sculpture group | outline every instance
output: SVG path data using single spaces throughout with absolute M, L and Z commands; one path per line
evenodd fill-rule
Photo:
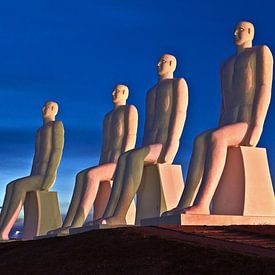
M 99 164 L 93 167 L 85 169 L 77 174 L 72 199 L 66 216 L 62 226 L 48 232 L 48 235 L 65 235 L 70 233 L 73 228 L 81 228 L 84 224 L 93 205 L 94 213 L 93 220 L 88 222 L 88 226 L 103 225 L 117 226 L 127 224 L 126 216 L 142 181 L 144 167 L 155 163 L 164 164 L 172 164 L 179 147 L 180 139 L 185 123 L 188 101 L 188 88 L 184 78 L 174 78 L 174 72 L 176 68 L 176 58 L 169 54 L 165 54 L 158 60 L 158 81 L 148 92 L 146 98 L 146 116 L 142 146 L 135 149 L 138 119 L 138 114 L 134 105 L 125 105 L 129 94 L 128 86 L 120 84 L 116 85 L 112 93 L 113 109 L 105 115 L 103 126 L 103 136 L 102 147 Z M 260 139 L 271 96 L 271 92 L 273 72 L 273 60 L 271 52 L 267 46 L 252 46 L 252 41 L 254 37 L 254 27 L 252 23 L 243 21 L 237 24 L 234 33 L 234 40 L 237 52 L 221 65 L 221 92 L 222 98 L 219 122 L 217 128 L 206 131 L 196 137 L 190 162 L 185 187 L 178 205 L 162 214 L 163 219 L 170 216 L 183 214 L 210 215 L 211 202 L 221 179 L 226 163 L 229 148 L 243 146 L 255 147 Z M 54 183 L 58 166 L 61 158 L 64 141 L 64 131 L 61 121 L 54 121 L 58 110 L 57 102 L 47 102 L 42 110 L 43 126 L 37 131 L 34 161 L 30 176 L 13 181 L 7 185 L 6 193 L 0 217 L 0 239 L 7 240 L 10 231 L 23 205 L 27 192 L 38 190 L 49 190 Z

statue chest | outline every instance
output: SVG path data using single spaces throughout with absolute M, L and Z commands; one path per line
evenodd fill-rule
M 40 146 L 41 150 L 45 151 L 46 150 L 50 150 L 52 145 L 52 127 L 51 125 L 47 125 L 43 127 L 40 132 Z
M 171 112 L 173 101 L 173 81 L 166 81 L 165 83 L 161 83 L 157 89 L 156 91 L 155 104 L 156 116 L 157 114 L 158 119 L 165 119 Z

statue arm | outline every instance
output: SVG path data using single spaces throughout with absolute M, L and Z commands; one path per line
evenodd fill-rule
M 37 167 L 37 163 L 39 159 L 39 155 L 40 151 L 39 153 L 40 145 L 40 129 L 38 129 L 36 134 L 35 143 L 35 151 L 33 160 L 32 164 L 31 175 L 35 175 L 36 173 Z
M 224 110 L 223 102 L 221 103 L 220 112 L 218 124 L 218 127 L 221 127 L 222 125 L 222 121 Z
M 224 113 L 224 109 L 223 94 L 223 90 L 225 87 L 224 88 L 223 77 L 223 66 L 222 64 L 220 71 L 221 88 L 221 93 L 222 99 L 221 101 L 220 112 L 218 124 L 218 127 L 221 127 L 223 115 Z
M 57 169 L 59 165 L 61 158 L 64 145 L 64 129 L 63 125 L 61 121 L 56 121 L 53 126 L 52 145 L 51 153 L 48 165 L 43 181 L 42 186 L 42 190 L 49 190 L 52 186 L 55 180 L 56 176 Z
M 99 165 L 100 164 L 106 163 L 106 151 L 108 151 L 109 141 L 109 134 L 110 132 L 109 127 L 110 123 L 109 120 L 109 116 L 108 114 L 104 117 L 103 126 L 103 140 L 101 150 Z
M 175 84 L 173 100 L 174 110 L 173 109 L 172 119 L 170 122 L 168 133 L 168 138 L 162 153 L 160 157 L 159 162 L 172 163 L 178 150 L 180 138 L 182 133 L 186 118 L 186 114 L 188 103 L 188 87 L 186 82 L 183 78 L 179 78 Z
M 247 145 L 252 146 L 256 146 L 260 138 L 263 128 L 264 123 L 271 98 L 271 94 L 273 71 L 273 58 L 271 52 L 267 46 L 261 46 L 257 54 L 256 71 L 256 77 L 257 81 L 254 99 L 253 108 L 253 112 L 251 121 L 248 133 L 247 141 Z
M 145 146 L 145 145 L 149 145 L 148 135 L 150 132 L 151 131 L 154 117 L 155 107 L 155 95 L 154 88 L 148 92 L 146 98 L 146 116 L 144 128 L 142 145 Z
M 122 152 L 125 152 L 134 148 L 135 146 L 137 133 L 138 121 L 138 113 L 136 107 L 132 105 L 130 105 L 128 109 L 127 121 L 124 123 L 126 123 L 125 136 L 124 141 L 125 139 L 124 146 Z

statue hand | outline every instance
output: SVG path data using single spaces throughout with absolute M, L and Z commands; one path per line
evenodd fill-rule
M 50 189 L 50 187 L 43 187 L 42 186 L 41 191 L 49 191 Z
M 49 191 L 50 189 L 53 185 L 56 178 L 56 176 L 54 175 L 46 175 L 44 178 L 41 189 L 45 191 Z
M 251 125 L 248 130 L 247 136 L 245 140 L 244 145 L 249 146 L 255 147 L 258 143 L 261 136 L 263 130 L 263 126 L 259 125 Z
M 179 147 L 179 142 L 177 139 L 176 141 L 172 139 L 168 139 L 166 143 L 162 152 L 161 159 L 161 163 L 172 164 Z
M 168 163 L 168 164 L 172 163 L 172 162 L 169 155 L 165 152 L 162 152 L 159 157 L 157 161 L 157 163 L 159 163 L 163 164 Z

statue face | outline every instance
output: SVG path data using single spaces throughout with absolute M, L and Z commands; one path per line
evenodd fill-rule
M 161 76 L 169 73 L 174 71 L 175 69 L 175 67 L 173 63 L 172 56 L 168 55 L 162 55 L 159 60 L 157 65 L 158 71 L 158 75 Z
M 57 108 L 58 108 L 56 103 L 54 102 L 46 102 L 42 109 L 42 117 L 45 118 L 54 117 L 57 113 Z
M 112 93 L 112 100 L 114 104 L 116 104 L 120 103 L 124 104 L 128 97 L 128 87 L 127 87 L 124 85 L 116 85 Z
M 247 22 L 240 22 L 236 27 L 234 31 L 234 39 L 235 45 L 240 46 L 249 41 L 252 41 L 253 37 L 253 32 L 251 24 Z

